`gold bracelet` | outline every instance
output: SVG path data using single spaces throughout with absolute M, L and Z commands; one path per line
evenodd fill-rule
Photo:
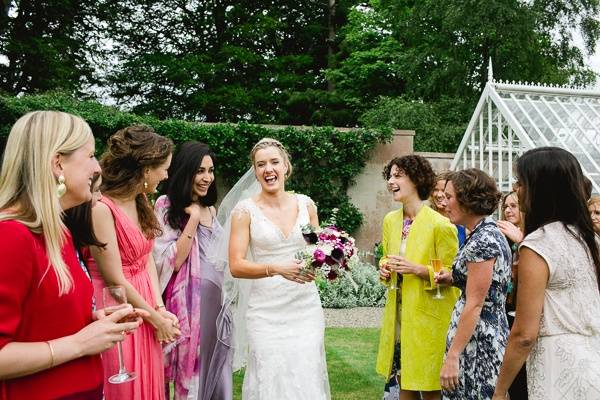
M 271 277 L 269 269 L 269 265 L 266 265 L 266 275 L 267 277 Z
M 55 362 L 55 355 L 53 347 L 50 342 L 51 341 L 46 341 L 44 342 L 48 345 L 50 352 L 51 358 L 50 367 L 48 368 L 52 368 L 54 366 Z

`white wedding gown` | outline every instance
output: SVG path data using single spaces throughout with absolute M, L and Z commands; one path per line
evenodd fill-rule
M 278 276 L 251 280 L 246 319 L 248 342 L 248 360 L 243 384 L 242 395 L 243 400 L 330 400 L 330 395 L 324 344 L 324 316 L 315 282 L 304 284 L 295 283 Z M 246 212 L 251 216 L 250 231 L 250 253 L 255 262 L 263 264 L 280 264 L 292 261 L 296 253 L 306 245 L 301 232 L 301 226 L 309 223 L 307 205 L 313 201 L 305 195 L 296 195 L 299 209 L 297 220 L 292 231 L 287 238 L 275 224 L 266 217 L 252 199 L 243 200 L 235 207 L 238 212 Z

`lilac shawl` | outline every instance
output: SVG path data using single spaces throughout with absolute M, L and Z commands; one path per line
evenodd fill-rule
M 175 272 L 174 268 L 176 255 L 176 242 L 181 234 L 181 230 L 172 228 L 167 221 L 167 213 L 170 203 L 166 196 L 161 196 L 156 200 L 155 209 L 163 234 L 155 239 L 153 252 L 159 278 L 159 282 L 166 308 L 178 317 L 181 331 L 181 335 L 178 339 L 175 346 L 166 346 L 165 351 L 165 380 L 175 383 L 175 399 L 186 399 L 189 392 L 197 392 L 197 384 L 199 371 L 198 352 L 198 347 L 200 343 L 200 287 L 201 283 L 198 235 L 194 235 L 193 242 L 189 255 L 181 266 L 180 270 Z

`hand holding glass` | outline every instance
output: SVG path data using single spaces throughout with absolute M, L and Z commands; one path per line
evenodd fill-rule
M 388 267 L 388 271 L 390 275 L 390 283 L 388 287 L 389 290 L 395 290 L 399 288 L 398 285 L 398 274 L 395 270 L 394 272 L 390 267 Z M 389 256 L 394 256 L 398 254 L 388 254 L 388 262 L 390 261 Z
M 440 273 L 443 266 L 442 261 L 443 260 L 434 258 L 432 259 L 431 260 L 431 264 L 433 269 L 435 273 Z M 437 284 L 437 291 L 436 295 L 433 296 L 433 299 L 444 299 L 444 297 L 440 292 L 440 286 L 441 285 Z
M 109 286 L 103 288 L 103 297 L 104 311 L 107 316 L 127 306 L 127 301 L 125 289 L 123 286 Z M 133 380 L 137 377 L 136 373 L 127 371 L 124 365 L 122 351 L 122 342 L 117 342 L 119 368 L 119 372 L 109 378 L 109 382 L 115 384 L 125 383 Z

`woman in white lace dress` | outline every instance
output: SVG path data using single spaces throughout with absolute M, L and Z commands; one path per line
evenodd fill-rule
M 300 227 L 308 223 L 318 227 L 317 209 L 311 199 L 303 195 L 286 193 L 285 182 L 292 170 L 288 155 L 281 143 L 273 139 L 263 139 L 254 146 L 251 155 L 254 171 L 261 188 L 259 195 L 241 201 L 232 212 L 229 248 L 229 261 L 230 271 L 233 277 L 251 280 L 245 321 L 248 339 L 248 358 L 242 393 L 243 400 L 325 400 L 330 398 L 324 347 L 324 317 L 313 275 L 302 273 L 301 265 L 295 258 L 295 254 L 306 246 Z
M 530 400 L 600 400 L 600 258 L 591 218 L 587 210 L 582 171 L 576 158 L 565 150 L 553 147 L 545 147 L 527 151 L 517 161 L 517 175 L 519 180 L 515 185 L 521 207 L 525 215 L 525 238 L 520 244 L 519 279 L 516 314 L 493 399 L 506 399 L 508 387 L 527 358 L 528 396 Z

